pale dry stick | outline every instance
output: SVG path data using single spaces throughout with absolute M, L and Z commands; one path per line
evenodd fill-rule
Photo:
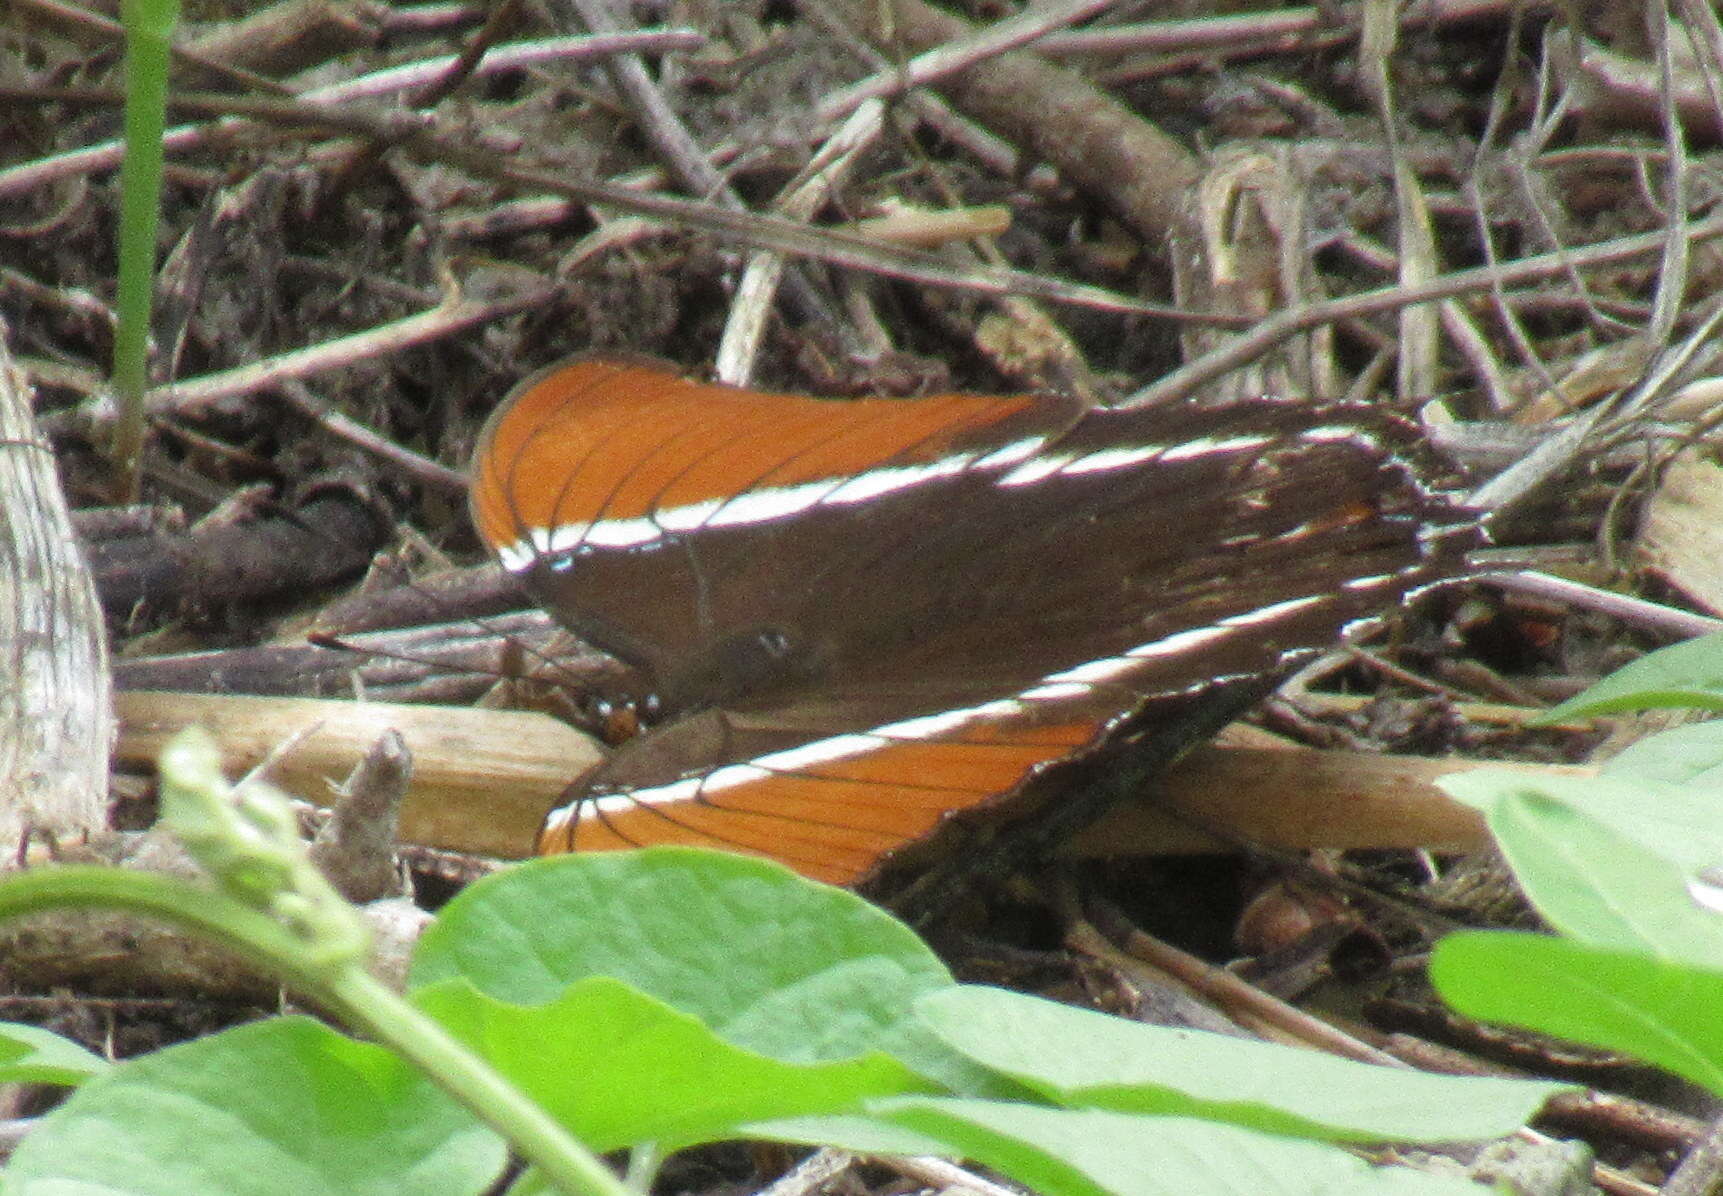
M 945 1196 L 954 1191 L 976 1193 L 980 1196 L 1022 1196 L 1017 1191 L 977 1175 L 947 1160 L 929 1156 L 878 1157 L 880 1164 Z
M 207 20 L 187 33 L 187 40 L 205 56 L 279 78 L 297 72 L 326 68 L 345 56 L 374 50 L 383 34 L 378 20 L 387 7 L 369 0 L 348 0 L 339 4 L 323 0 L 265 0 L 261 3 L 222 11 L 219 20 Z
M 244 770 L 233 770 L 242 773 L 235 782 L 237 787 L 264 782 L 273 774 L 277 766 L 323 730 L 321 723 L 313 720 L 288 731 L 269 743 L 262 756 Z
M 332 408 L 296 379 L 283 379 L 278 386 L 285 400 L 330 434 L 388 462 L 419 483 L 463 495 L 467 487 L 466 475 L 394 442 L 368 426 Z
M 1376 394 L 1385 381 L 1394 364 L 1395 353 L 1391 345 L 1378 346 L 1368 363 L 1355 376 L 1344 397 L 1346 403 L 1361 403 L 1370 401 L 1370 397 Z M 1456 426 L 1450 422 L 1446 426 Z
M 1299 1043 L 1348 1059 L 1406 1070 L 1411 1066 L 1268 993 L 1224 969 L 1211 964 L 1135 927 L 1126 916 L 1097 900 L 1099 926 L 1079 917 L 1066 925 L 1066 943 L 1071 949 L 1115 964 L 1131 958 L 1162 973 L 1177 985 L 1199 996 L 1248 1029 L 1280 1042 Z M 1120 938 L 1122 946 L 1114 946 L 1114 937 Z
M 1558 48 L 1565 40 L 1553 23 L 1545 32 L 1544 52 L 1539 65 L 1540 83 L 1538 97 L 1539 107 L 1529 130 L 1517 136 L 1514 141 L 1515 159 L 1522 164 L 1543 150 L 1566 126 L 1573 113 L 1575 91 L 1578 87 L 1572 73 L 1559 70 L 1556 64 L 1562 56 Z M 1512 174 L 1521 191 L 1521 201 L 1540 235 L 1559 252 L 1564 242 L 1558 223 L 1545 209 L 1542 195 L 1530 180 L 1530 172 L 1522 166 Z M 1578 270 L 1568 271 L 1568 280 L 1590 319 L 1600 327 L 1610 327 L 1613 322 L 1597 307 Z M 1555 100 L 1545 112 L 1543 105 L 1546 94 L 1554 89 Z
M 1659 1196 L 1712 1196 L 1723 1188 L 1723 1117 L 1713 1117 L 1699 1140 L 1666 1179 L 1659 1191 Z
M 470 79 L 481 61 L 500 46 L 503 39 L 520 23 L 522 16 L 522 0 L 501 0 L 490 9 L 484 23 L 458 52 L 448 70 L 403 97 L 403 103 L 409 107 L 430 108 L 442 103 Z
M 1565 36 L 1557 66 L 1565 80 L 1575 84 L 1581 99 L 1572 106 L 1583 112 L 1586 102 L 1607 107 L 1616 117 L 1637 115 L 1651 122 L 1663 105 L 1664 86 L 1657 67 L 1626 53 L 1617 53 L 1577 36 Z M 1711 94 L 1712 79 L 1700 80 L 1705 71 L 1682 71 L 1675 85 L 1675 105 L 1690 133 L 1715 137 L 1723 124 Z
M 1530 452 L 1466 494 L 1465 503 L 1489 517 L 1518 505 L 1550 480 L 1566 471 L 1603 421 L 1607 407 L 1600 403 L 1582 413 L 1532 448 Z
M 922 53 L 900 67 L 889 68 L 827 96 L 816 108 L 816 119 L 823 123 L 840 121 L 865 100 L 886 98 L 925 85 L 1009 51 L 1027 46 L 1055 31 L 1084 20 L 1113 6 L 1114 0 L 1065 0 L 1061 3 L 1044 3 Z
M 629 50 L 656 52 L 699 48 L 705 44 L 704 36 L 690 29 L 644 29 L 628 34 L 553 38 L 494 47 L 474 71 L 479 79 L 508 70 L 554 61 L 577 61 Z M 294 98 L 300 104 L 330 106 L 407 91 L 441 78 L 459 59 L 459 55 L 444 55 L 298 93 Z M 123 143 L 116 140 L 28 162 L 0 171 L 0 198 L 18 195 L 69 178 L 116 168 L 123 155 Z M 200 148 L 219 136 L 230 136 L 250 118 L 232 115 L 209 123 L 178 126 L 164 131 L 163 147 L 171 152 Z
M 599 226 L 594 231 L 583 237 L 561 256 L 558 264 L 559 274 L 566 275 L 581 265 L 604 254 L 664 233 L 667 229 L 663 223 L 633 216 L 617 218 L 607 217 L 601 209 L 595 208 L 592 213 Z
M 439 221 L 439 233 L 446 238 L 477 240 L 522 233 L 565 222 L 582 210 L 588 210 L 601 225 L 606 220 L 601 208 L 583 204 L 577 200 L 554 196 L 536 196 L 496 203 L 484 212 L 471 216 L 450 216 Z M 629 190 L 648 192 L 666 187 L 669 177 L 659 166 L 609 177 L 609 185 Z M 714 151 L 714 163 L 722 163 L 730 160 L 721 151 Z M 654 231 L 667 226 L 644 221 Z
M 1484 572 L 1469 579 L 1498 586 L 1506 590 L 1560 603 L 1573 608 L 1603 613 L 1630 625 L 1662 634 L 1683 637 L 1697 637 L 1723 631 L 1723 620 L 1673 608 L 1628 595 L 1600 589 L 1562 578 L 1533 571 Z
M 1026 190 L 1051 196 L 1061 191 L 1061 184 L 1049 165 L 1027 161 L 1014 146 L 958 112 L 928 90 L 909 92 L 903 99 L 913 113 L 946 140 L 965 151 L 1001 178 L 1018 180 Z M 820 3 L 803 6 L 801 17 L 815 24 L 826 37 L 872 71 L 882 72 L 896 68 L 895 64 Z
M 23 370 L 32 383 L 37 385 L 62 388 L 87 396 L 99 394 L 106 385 L 106 375 L 98 370 L 75 366 L 65 362 L 18 354 L 14 359 L 16 365 Z M 67 412 L 44 413 L 38 421 L 45 430 L 55 433 L 65 431 L 67 427 Z
M 1154 55 L 1158 57 L 1204 53 L 1225 57 L 1227 52 L 1257 54 L 1274 45 L 1290 48 L 1308 45 L 1312 39 L 1331 37 L 1347 28 L 1333 20 L 1334 12 L 1310 7 L 1211 17 L 1138 22 L 1048 35 L 1037 47 L 1038 52 L 1054 59 L 1138 56 Z
M 483 3 L 468 3 L 463 0 L 445 0 L 405 6 L 390 6 L 383 18 L 383 29 L 389 36 L 416 37 L 458 32 L 482 22 L 488 10 L 488 5 Z
M 1493 223 L 1487 218 L 1484 196 L 1477 182 L 1486 165 L 1502 156 L 1497 149 L 1504 123 L 1519 103 L 1518 72 L 1503 68 L 1493 86 L 1487 119 L 1461 187 L 1461 200 L 1472 218 L 1486 266 L 1498 266 Z M 1555 381 L 1521 324 L 1520 317 L 1499 285 L 1490 288 L 1490 302 L 1500 323 L 1522 362 L 1529 363 L 1547 390 L 1554 388 Z M 1474 342 L 1475 330 L 1467 318 L 1467 332 L 1454 337 L 1468 357 L 1487 363 L 1493 368 L 1478 371 L 1486 381 L 1486 394 L 1493 414 L 1500 415 L 1515 409 L 1518 401 L 1494 368 L 1497 356 Z M 1521 11 L 1516 9 L 1504 45 L 1517 45 Z
M 1446 300 L 1439 305 L 1442 328 L 1471 368 L 1474 377 L 1481 384 L 1491 411 L 1498 412 L 1507 410 L 1514 404 L 1515 396 L 1496 353 L 1471 316 L 1456 300 Z
M 702 49 L 707 38 L 695 29 L 654 27 L 612 33 L 559 36 L 492 46 L 473 74 L 477 77 L 549 63 L 579 61 L 625 53 L 669 53 Z M 301 101 L 332 103 L 399 93 L 435 82 L 458 63 L 460 55 L 444 55 L 375 72 L 347 81 L 300 94 Z
M 182 96 L 169 97 L 171 106 L 228 114 L 238 110 L 251 118 L 330 129 L 342 134 L 370 137 L 486 179 L 630 212 L 671 226 L 691 228 L 757 248 L 772 248 L 853 269 L 989 295 L 1025 295 L 1092 309 L 1238 328 L 1249 322 L 1229 313 L 1193 311 L 1136 299 L 1101 287 L 1079 284 L 1028 271 L 955 265 L 935 255 L 883 245 L 867 239 L 672 196 L 637 193 L 605 182 L 576 180 L 544 171 L 517 169 L 506 165 L 493 151 L 440 138 L 430 130 L 435 118 L 423 114 L 306 106 L 292 102 Z M 111 93 L 61 92 L 61 97 L 118 101 Z M 0 85 L 0 101 L 11 94 Z
M 96 12 L 57 0 L 14 0 L 13 7 L 18 10 L 28 10 L 37 20 L 66 29 L 94 34 L 116 45 L 123 43 L 126 35 L 122 24 Z M 245 69 L 231 66 L 188 47 L 175 44 L 168 48 L 175 63 L 192 67 L 228 81 L 251 89 L 283 95 L 292 95 L 292 89 L 278 81 Z
M 1265 40 L 1297 45 L 1307 38 L 1333 34 L 1336 25 L 1346 28 L 1361 22 L 1359 5 L 1331 5 L 1256 12 L 1243 15 L 1146 22 L 1049 35 L 1037 45 L 1038 52 L 1053 57 L 1111 55 L 1210 53 L 1225 57 L 1229 51 L 1257 54 Z M 1420 28 L 1506 17 L 1518 6 L 1542 9 L 1554 4 L 1523 4 L 1523 0 L 1426 0 L 1408 6 L 1400 19 L 1404 28 Z
M 746 214 L 751 210 L 727 179 L 720 173 L 656 85 L 638 54 L 620 54 L 609 57 L 606 65 L 617 88 L 629 102 L 638 125 L 666 163 L 671 174 L 695 196 L 737 213 Z M 802 315 L 842 340 L 850 339 L 848 330 L 825 294 L 812 286 L 800 272 L 790 272 L 782 278 L 788 300 Z M 618 33 L 625 27 L 611 0 L 562 0 L 596 33 Z
M 735 299 L 716 354 L 715 371 L 717 380 L 742 387 L 750 382 L 776 290 L 785 268 L 785 256 L 777 251 L 761 251 L 751 255 L 736 290 Z M 873 100 L 858 107 L 835 135 L 815 154 L 798 181 L 793 182 L 773 205 L 777 215 L 788 219 L 809 221 L 829 199 L 864 151 L 876 141 L 883 127 L 884 105 Z
M 1425 283 L 1438 273 L 1437 257 L 1429 207 L 1420 182 L 1406 155 L 1388 68 L 1398 36 L 1398 14 L 1393 4 L 1371 3 L 1364 6 L 1359 52 L 1362 79 L 1376 109 L 1390 157 L 1397 215 L 1399 282 L 1406 287 Z M 1439 373 L 1440 332 L 1439 309 L 1420 305 L 1403 308 L 1398 313 L 1398 354 L 1396 362 L 1396 393 L 1403 402 L 1436 393 Z
M 1014 50 L 938 80 L 939 90 L 954 107 L 1020 145 L 1026 157 L 1050 162 L 1067 182 L 1104 202 L 1150 246 L 1158 248 L 1175 239 L 1171 258 L 1178 273 L 1193 280 L 1193 294 L 1201 294 L 1206 269 L 1201 260 L 1200 231 L 1192 220 L 1191 198 L 1202 167 L 1186 146 L 1094 83 L 1027 50 Z M 973 33 L 972 24 L 920 0 L 823 0 L 865 36 L 914 51 L 932 49 Z M 1207 301 L 1186 299 L 1190 306 L 1207 307 Z
M 1024 271 L 955 267 L 932 255 L 892 249 L 864 239 L 667 196 L 638 194 L 606 183 L 577 181 L 540 171 L 511 169 L 488 150 L 449 143 L 429 132 L 427 120 L 400 113 L 373 114 L 339 109 L 306 111 L 294 105 L 221 100 L 220 104 L 181 95 L 176 104 L 292 123 L 327 124 L 341 132 L 374 137 L 492 180 L 538 189 L 586 203 L 607 205 L 670 224 L 694 227 L 725 238 L 845 266 L 939 286 L 951 286 L 987 294 L 1021 294 L 1105 310 L 1238 327 L 1243 322 L 1225 313 L 1194 313 Z M 1158 139 L 1125 135 L 1108 149 L 1135 154 L 1162 145 Z M 1153 202 L 1145 197 L 1140 206 L 1149 209 L 1168 202 L 1164 195 Z M 1149 153 L 1150 164 L 1161 158 Z M 0 171 L 0 184 L 9 176 Z M 1113 154 L 1100 155 L 1110 163 Z
M 1689 170 L 1685 133 L 1676 106 L 1669 28 L 1662 5 L 1648 6 L 1645 13 L 1658 60 L 1660 87 L 1659 112 L 1663 128 L 1666 155 L 1664 181 L 1667 238 L 1655 286 L 1652 317 L 1645 330 L 1646 339 L 1653 345 L 1663 345 L 1674 335 L 1686 297 L 1691 247 L 1684 233 Z
M 358 594 L 340 602 L 329 631 L 321 618 L 314 630 L 322 637 L 337 636 L 345 651 L 302 642 L 121 660 L 114 672 L 122 689 L 192 692 L 218 684 L 234 694 L 334 693 L 360 685 L 377 701 L 471 704 L 496 685 L 498 677 L 521 669 L 510 661 L 557 659 L 556 676 L 602 676 L 602 663 L 591 653 L 563 664 L 565 636 L 540 609 L 502 614 L 520 597 L 498 566 L 439 575 L 374 596 Z M 473 612 L 458 623 L 435 623 L 446 594 L 449 607 Z M 376 629 L 406 623 L 419 624 L 399 630 Z
M 1450 272 L 1415 287 L 1390 286 L 1288 309 L 1260 322 L 1237 339 L 1173 371 L 1124 400 L 1129 405 L 1157 405 L 1182 399 L 1280 344 L 1283 340 L 1318 325 L 1389 311 L 1411 304 L 1431 302 L 1490 288 L 1530 282 L 1575 270 L 1653 255 L 1661 251 L 1665 234 L 1657 232 L 1610 240 L 1583 247 L 1539 255 L 1496 266 Z M 1723 215 L 1713 215 L 1690 225 L 1689 236 L 1695 242 L 1723 236 Z
M 516 25 L 521 17 L 521 0 L 500 0 L 492 8 L 483 24 L 464 44 L 446 71 L 402 96 L 400 102 L 403 107 L 424 110 L 436 108 L 471 78 L 481 62 Z M 364 142 L 350 148 L 328 174 L 315 209 L 318 217 L 338 206 L 360 178 L 371 173 L 382 160 L 386 146 L 376 142 Z
M 1627 426 L 1654 406 L 1680 394 L 1683 388 L 1680 384 L 1697 363 L 1708 363 L 1715 360 L 1718 351 L 1717 334 L 1723 323 L 1723 298 L 1711 298 L 1709 302 L 1710 309 L 1678 344 L 1661 346 L 1653 358 L 1648 372 L 1611 414 L 1611 431 L 1617 431 Z
M 544 196 L 499 202 L 483 213 L 469 217 L 449 217 L 439 222 L 439 231 L 443 236 L 464 239 L 482 239 L 524 232 L 564 222 L 585 206 L 577 200 Z M 635 191 L 649 192 L 665 188 L 671 179 L 662 166 L 650 166 L 609 177 L 609 185 Z M 742 155 L 746 147 L 740 142 L 726 140 L 709 152 L 708 157 L 714 166 L 727 166 Z
M 117 316 L 112 306 L 84 288 L 72 286 L 49 286 L 11 267 L 0 265 L 0 285 L 17 296 L 47 307 L 61 309 L 75 318 L 99 323 L 110 337 L 117 322 Z
M 1629 393 L 1611 402 L 1599 403 L 1579 414 L 1567 425 L 1535 447 L 1530 453 L 1471 492 L 1467 503 L 1486 512 L 1498 512 L 1516 504 L 1550 480 L 1567 470 L 1592 438 L 1593 432 L 1616 434 L 1632 429 L 1633 422 L 1671 389 L 1701 349 L 1714 353 L 1713 342 L 1718 328 L 1723 325 L 1723 301 L 1719 301 L 1682 343 L 1659 352 L 1651 371 Z M 1694 231 L 1709 221 L 1690 229 L 1689 238 L 1697 240 Z
M 1665 401 L 1660 412 L 1662 417 L 1673 422 L 1712 425 L 1723 410 L 1723 377 L 1712 376 L 1697 378 L 1685 384 Z
M 1058 852 L 1065 858 L 1112 858 L 1233 851 L 1241 841 L 1288 852 L 1317 848 L 1423 848 L 1440 851 L 1474 851 L 1489 841 L 1481 816 L 1445 795 L 1435 781 L 1454 772 L 1504 766 L 1498 763 L 1278 746 L 1244 746 L 1238 741 L 1261 743 L 1261 736 L 1246 737 L 1229 727 L 1222 744 L 1195 749 L 1168 772 L 1151 801 L 1116 804 L 1092 826 L 1076 833 Z M 1540 779 L 1589 774 L 1555 766 L 1513 767 L 1535 785 Z
M 618 89 L 631 103 L 645 135 L 655 145 L 673 175 L 696 196 L 711 199 L 740 211 L 746 207 L 711 161 L 653 82 L 638 54 L 626 53 L 611 56 L 607 65 Z M 619 34 L 626 28 L 608 0 L 562 0 L 562 6 L 571 9 L 594 34 Z
M 1697 74 L 1709 97 L 1716 119 L 1723 125 L 1723 26 L 1715 9 L 1701 0 L 1672 0 L 1679 19 L 1679 27 L 1685 35 L 1700 65 Z
M 896 346 L 895 338 L 881 317 L 872 293 L 854 275 L 839 279 L 841 300 L 868 356 L 865 360 L 880 360 Z
M 1339 651 L 1329 654 L 1350 662 L 1362 663 L 1383 677 L 1414 690 L 1446 698 L 1455 703 L 1463 701 L 1464 692 L 1430 679 L 1394 663 L 1364 645 L 1352 642 L 1343 642 Z
M 1169 192 L 1190 163 L 1179 147 L 1135 116 L 1123 113 L 1087 82 L 1020 52 L 1001 57 L 1033 26 L 1004 22 L 978 33 L 965 23 L 920 5 L 899 4 L 887 34 L 905 33 L 910 44 L 933 47 L 912 65 L 917 83 L 939 83 L 947 73 L 962 73 L 954 83 L 980 113 L 998 115 L 1000 108 L 992 76 L 1002 73 L 1013 81 L 1012 104 L 1041 104 L 1055 130 L 1052 144 L 1066 150 L 1068 141 L 1080 141 L 1095 152 L 1077 157 L 1086 169 L 1092 158 L 1105 162 L 1129 160 L 1140 170 L 1162 173 Z M 1086 393 L 1087 367 L 1066 335 L 1031 302 L 1007 295 L 999 304 L 1013 331 L 1000 338 L 981 331 L 977 346 L 1010 374 L 1013 350 L 1031 346 L 1030 357 L 1053 362 L 1060 382 Z M 820 113 L 836 112 L 855 94 L 891 80 L 903 83 L 905 69 L 888 62 L 843 20 L 816 3 L 805 10 L 835 40 L 877 71 L 873 79 L 820 104 Z M 923 119 L 941 130 L 957 117 L 922 86 L 904 93 Z M 997 268 L 1004 259 L 982 233 L 971 254 L 960 255 L 965 261 L 979 258 Z M 1025 16 L 1067 21 L 1082 16 L 1081 6 L 1045 7 Z M 1013 176 L 1023 155 L 1003 146 L 1004 159 L 996 163 L 983 158 L 1002 173 Z M 1045 383 L 1050 373 L 1044 368 L 1026 367 L 1037 383 Z M 1135 204 L 1142 214 L 1167 212 L 1159 205 Z M 1150 237 L 1157 242 L 1169 233 L 1164 229 Z M 1057 129 L 1071 130 L 1068 137 L 1059 136 Z
M 858 1159 L 854 1155 L 836 1148 L 824 1147 L 799 1163 L 791 1170 L 760 1191 L 756 1196 L 811 1196 L 856 1165 Z
M 1028 166 L 1025 154 L 947 105 L 942 99 L 923 87 L 905 93 L 901 105 L 955 146 L 960 147 L 1003 178 L 1014 179 L 1027 190 L 1040 194 L 1061 194 L 1064 188 L 1056 173 L 1046 164 Z M 804 6 L 803 15 L 816 23 L 829 39 L 882 77 L 891 76 L 898 68 L 823 3 Z M 845 284 L 845 302 L 858 336 L 862 338 L 864 359 L 888 350 L 893 341 L 874 316 L 866 294 L 854 284 Z M 1009 211 L 1000 212 L 999 227 L 963 229 L 964 239 L 979 238 L 981 255 L 996 265 L 1001 264 L 998 253 L 989 253 L 985 238 L 997 235 L 1009 226 Z M 897 243 L 924 245 L 948 243 L 955 229 L 927 229 L 929 240 L 902 240 Z M 1023 304 L 1009 300 L 1003 306 L 1015 315 Z M 850 231 L 873 237 L 874 229 L 857 226 Z M 955 219 L 955 213 L 934 218 L 940 223 Z M 897 222 L 890 216 L 883 232 Z M 1043 316 L 1038 323 L 1051 326 Z
M 154 414 L 193 414 L 220 400 L 279 386 L 286 379 L 301 379 L 328 369 L 340 368 L 444 337 L 540 305 L 554 292 L 543 286 L 497 300 L 448 299 L 433 309 L 366 330 L 223 371 L 153 388 L 145 396 L 147 408 Z
M 1229 314 L 1191 311 L 1139 300 L 1106 289 L 1021 270 L 955 265 L 935 255 L 882 245 L 867 239 L 774 218 L 661 195 L 641 195 L 602 183 L 577 181 L 544 172 L 509 168 L 484 152 L 449 143 L 414 131 L 402 138 L 405 147 L 483 177 L 625 210 L 672 225 L 686 225 L 722 238 L 809 257 L 840 266 L 937 286 L 946 286 L 987 295 L 1026 295 L 1087 308 L 1235 327 L 1245 323 Z
M 1003 205 L 980 205 L 948 209 L 896 208 L 876 216 L 864 218 L 841 227 L 852 234 L 887 243 L 929 249 L 954 242 L 998 237 L 1010 229 L 1011 210 Z
M 1560 384 L 1526 332 L 1520 316 L 1509 299 L 1504 286 L 1499 279 L 1489 285 L 1490 301 L 1499 323 L 1518 353 L 1519 359 L 1534 371 L 1546 392 L 1558 392 Z M 1462 190 L 1474 215 L 1474 224 L 1487 268 L 1499 268 L 1501 263 L 1497 254 L 1492 223 L 1488 217 L 1483 193 L 1477 188 L 1475 175 L 1465 180 Z M 1497 408 L 1498 414 L 1514 410 L 1511 404 Z
M 231 138 L 250 127 L 250 120 L 266 119 L 301 127 L 325 129 L 335 133 L 393 140 L 424 128 L 430 118 L 421 114 L 392 111 L 355 115 L 334 106 L 305 104 L 303 100 L 220 96 L 217 100 L 200 94 L 169 94 L 169 110 L 191 109 L 217 117 L 212 123 L 173 127 L 163 132 L 163 149 L 176 151 L 208 144 L 215 138 Z M 110 141 L 0 170 L 0 199 L 11 198 L 57 182 L 118 167 L 124 152 L 120 142 Z M 27 101 L 33 103 L 72 102 L 118 109 L 124 98 L 118 91 L 73 88 L 19 87 L 0 85 L 0 103 Z
M 1044 164 L 1025 164 L 1016 149 L 957 113 L 932 93 L 920 90 L 905 97 L 905 104 L 944 140 L 966 152 L 1000 177 L 1014 180 L 1025 190 L 1046 195 L 1063 194 L 1056 174 Z M 445 219 L 438 228 L 445 237 L 477 239 L 532 230 L 565 221 L 581 205 L 576 200 L 536 197 L 498 204 L 483 215 Z M 850 230 L 861 236 L 898 244 L 927 247 L 973 237 L 997 235 L 1002 227 L 944 231 L 937 227 L 942 219 L 963 222 L 960 215 L 931 214 L 925 218 L 931 226 L 922 237 L 895 235 L 892 217 L 881 217 L 887 229 L 876 233 L 868 221 L 858 221 Z M 665 169 L 655 166 L 611 177 L 611 184 L 635 190 L 663 189 L 669 180 Z M 888 63 L 839 23 L 822 23 L 820 27 L 837 31 L 845 46 L 870 65 L 882 70 Z M 720 168 L 738 159 L 748 147 L 742 142 L 726 139 L 712 148 L 706 157 Z M 973 219 L 984 224 L 998 223 L 991 217 L 978 215 Z M 979 212 L 1007 211 L 989 204 Z M 821 10 L 809 9 L 808 16 L 818 16 Z
M 1542 709 L 1494 702 L 1464 701 L 1455 704 L 1455 715 L 1464 722 L 1512 728 L 1522 728 L 1543 713 Z M 1298 705 L 1313 716 L 1339 718 L 1359 713 L 1376 699 L 1366 695 L 1352 695 L 1307 691 L 1298 697 Z M 1583 731 L 1591 729 L 1593 725 L 1589 720 L 1570 720 L 1548 725 L 1547 729 L 1558 731 Z
M 1041 197 L 1062 200 L 1069 196 L 1069 190 L 1051 165 L 1030 159 L 1014 146 L 954 109 L 937 95 L 924 91 L 911 94 L 904 100 L 917 119 L 926 124 L 944 141 L 962 150 L 1003 179 L 1013 180 L 1025 191 Z

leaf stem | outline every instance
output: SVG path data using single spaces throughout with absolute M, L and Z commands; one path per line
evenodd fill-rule
M 621 1180 L 538 1106 L 438 1025 L 376 980 L 357 962 L 328 963 L 307 952 L 305 941 L 272 918 L 223 893 L 168 876 L 92 866 L 68 865 L 18 873 L 0 883 L 0 920 L 67 908 L 114 908 L 161 919 L 224 944 L 307 999 L 424 1070 L 435 1083 L 498 1133 L 559 1188 L 579 1196 L 633 1196 Z
M 395 1051 L 426 1073 L 438 1086 L 508 1140 L 520 1154 L 558 1187 L 581 1196 L 635 1196 L 607 1165 L 583 1147 L 551 1116 L 433 1021 L 359 967 L 344 968 L 321 995 L 345 1022 Z

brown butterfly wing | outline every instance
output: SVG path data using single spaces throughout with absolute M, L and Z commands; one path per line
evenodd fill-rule
M 1411 432 L 1370 412 L 1263 402 L 1200 410 L 1095 410 L 1044 399 L 815 400 L 696 385 L 634 364 L 590 361 L 530 384 L 489 426 L 473 491 L 479 527 L 547 605 L 579 632 L 642 668 L 679 719 L 630 744 L 581 783 L 578 799 L 547 826 L 546 844 L 561 849 L 693 841 L 772 855 L 823 879 L 851 881 L 952 812 L 1008 792 L 1038 766 L 1092 742 L 1142 699 L 1275 668 L 1447 569 L 1460 538 L 1431 532 L 1468 519 L 1425 491 L 1398 456 Z

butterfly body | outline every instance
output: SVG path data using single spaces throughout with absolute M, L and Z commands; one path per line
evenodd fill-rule
M 488 423 L 476 457 L 472 501 L 480 533 L 535 597 L 573 630 L 635 667 L 666 721 L 578 784 L 577 799 L 547 826 L 546 839 L 561 848 L 697 841 L 772 855 L 823 879 L 854 881 L 953 811 L 989 801 L 1044 764 L 1090 744 L 1143 699 L 1277 668 L 1442 572 L 1454 549 L 1434 528 L 1466 521 L 1420 485 L 1398 454 L 1410 431 L 1372 412 L 1263 401 L 1200 410 L 1087 409 L 1061 396 L 835 401 L 703 385 L 643 363 L 592 358 L 560 367 L 524 384 Z

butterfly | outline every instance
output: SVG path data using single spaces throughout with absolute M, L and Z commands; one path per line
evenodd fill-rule
M 632 678 L 607 701 L 637 711 L 651 727 L 575 783 L 540 833 L 541 851 L 609 850 L 659 843 L 698 844 L 776 858 L 810 877 L 844 885 L 865 879 L 955 813 L 1001 802 L 1051 763 L 1093 749 L 1151 699 L 1272 674 L 1454 569 L 1476 526 L 1469 512 L 1426 485 L 1412 464 L 1416 428 L 1368 407 L 1266 400 L 1169 408 L 1097 408 L 1057 394 L 834 400 L 700 383 L 656 362 L 592 355 L 557 365 L 524 382 L 490 417 L 475 450 L 469 499 L 479 535 L 532 596 L 570 630 L 628 664 Z

